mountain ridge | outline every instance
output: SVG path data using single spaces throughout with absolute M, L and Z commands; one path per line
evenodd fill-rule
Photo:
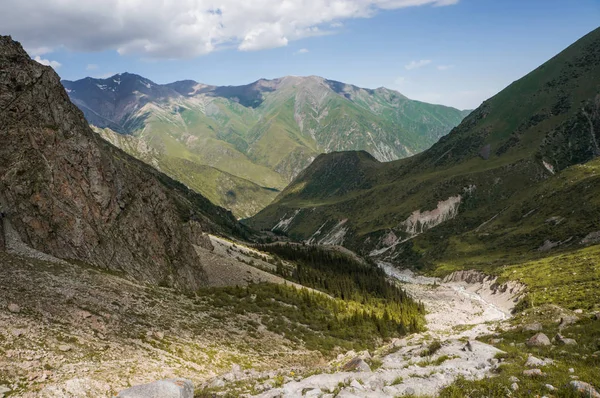
M 600 129 L 600 28 L 590 33 L 541 66 L 485 102 L 431 148 L 415 156 L 379 165 L 376 170 L 369 172 L 371 162 L 363 160 L 356 168 L 360 173 L 343 173 L 336 170 L 339 155 L 329 153 L 305 170 L 266 208 L 247 222 L 255 228 L 278 230 L 297 240 L 319 241 L 323 236 L 336 237 L 335 243 L 403 265 L 451 270 L 473 264 L 473 259 L 488 257 L 486 263 L 502 263 L 502 255 L 543 255 L 545 248 L 576 250 L 586 235 L 600 229 L 594 217 L 597 202 L 588 196 L 597 183 L 595 177 L 598 133 Z M 572 176 L 572 186 L 561 181 L 561 171 Z M 575 215 L 563 204 L 571 202 Z M 339 191 L 340 185 L 353 188 Z M 552 224 L 554 219 L 563 220 L 557 225 Z M 537 194 L 544 195 L 535 203 Z
M 250 181 L 258 186 L 281 190 L 320 153 L 351 149 L 366 150 L 382 161 L 397 159 L 425 149 L 461 121 L 466 112 L 452 108 L 410 100 L 396 91 L 381 88 L 367 89 L 315 76 L 304 77 L 292 76 L 269 80 L 261 79 L 243 86 L 213 86 L 187 80 L 160 85 L 135 74 L 118 74 L 106 79 L 86 79 L 62 82 L 71 98 L 84 112 L 90 124 L 136 137 L 155 150 L 164 163 L 177 163 L 181 160 L 212 167 L 225 173 Z M 249 205 L 245 199 L 231 205 L 225 196 L 212 196 L 217 204 L 228 207 L 240 218 L 254 214 L 274 198 L 269 192 L 253 196 L 255 205 Z M 196 184 L 191 187 L 202 192 L 201 185 L 212 186 L 201 173 L 195 173 Z M 184 169 L 164 170 L 172 176 L 186 174 Z

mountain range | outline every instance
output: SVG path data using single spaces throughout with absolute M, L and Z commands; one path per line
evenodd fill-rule
M 544 64 L 485 102 L 452 131 L 429 149 L 410 158 L 384 163 L 364 151 L 332 153 L 320 156 L 306 169 L 266 208 L 247 222 L 255 228 L 283 233 L 295 239 L 314 243 L 343 245 L 366 255 L 406 266 L 444 273 L 454 269 L 470 267 L 493 270 L 493 265 L 516 263 L 565 251 L 580 250 L 590 244 L 600 242 L 600 203 L 596 194 L 600 188 L 599 160 L 600 118 L 600 28 L 584 37 Z
M 366 150 L 381 161 L 390 161 L 412 155 L 426 149 L 460 123 L 468 111 L 410 100 L 398 92 L 384 88 L 365 89 L 315 76 L 305 77 L 289 76 L 272 80 L 262 79 L 244 86 L 211 86 L 188 80 L 162 85 L 135 74 L 123 73 L 104 79 L 87 78 L 76 81 L 62 81 L 72 101 L 83 111 L 86 118 L 105 139 L 206 196 L 215 203 L 232 210 L 237 217 L 246 217 L 254 214 L 270 203 L 281 190 L 319 154 L 345 150 Z

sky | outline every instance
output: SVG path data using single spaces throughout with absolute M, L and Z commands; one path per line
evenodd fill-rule
M 290 75 L 316 75 L 368 88 L 386 87 L 397 90 L 410 98 L 465 109 L 472 109 L 600 25 L 600 0 L 207 0 L 2 0 L 3 10 L 0 14 L 0 34 L 9 35 L 22 43 L 31 56 L 40 62 L 53 66 L 63 79 L 74 80 L 88 76 L 107 77 L 120 72 L 137 73 L 159 84 L 188 79 L 215 85 L 242 85 L 264 78 L 274 78 Z

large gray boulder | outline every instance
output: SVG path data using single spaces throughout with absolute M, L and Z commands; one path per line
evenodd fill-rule
M 550 339 L 543 333 L 538 333 L 531 338 L 525 343 L 529 346 L 550 346 L 551 344 Z
M 117 396 L 117 398 L 194 398 L 194 388 L 193 384 L 190 380 L 182 379 L 167 379 L 146 384 L 135 386 L 120 392 Z

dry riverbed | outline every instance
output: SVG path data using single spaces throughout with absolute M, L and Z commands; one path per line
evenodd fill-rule
M 467 274 L 451 276 L 446 282 L 433 278 L 417 276 L 406 270 L 401 271 L 386 263 L 379 263 L 388 275 L 400 282 L 413 297 L 423 302 L 428 312 L 426 316 L 429 331 L 399 339 L 373 353 L 347 353 L 330 364 L 330 371 L 303 378 L 287 377 L 282 385 L 276 388 L 270 388 L 256 396 L 261 398 L 290 397 L 391 397 L 407 395 L 432 396 L 451 383 L 460 375 L 468 379 L 480 379 L 490 374 L 500 362 L 495 357 L 501 351 L 490 345 L 474 340 L 479 336 L 492 334 L 508 318 L 520 292 L 520 286 L 507 286 L 504 290 L 495 288 L 494 281 L 481 275 Z M 363 368 L 359 371 L 341 371 L 335 370 L 357 356 L 372 365 L 372 369 Z

